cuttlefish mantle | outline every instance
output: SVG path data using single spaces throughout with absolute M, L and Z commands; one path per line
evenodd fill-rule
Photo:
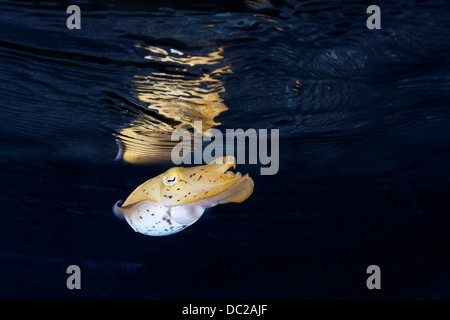
M 232 156 L 218 158 L 206 165 L 186 168 L 182 167 L 174 167 L 159 175 L 146 181 L 134 190 L 124 203 L 118 201 L 113 207 L 114 214 L 120 218 L 124 218 L 135 231 L 149 236 L 164 236 L 176 233 L 195 223 L 202 215 L 206 209 L 221 204 L 232 202 L 240 203 L 247 199 L 253 192 L 254 183 L 247 173 L 244 177 L 240 172 L 235 173 L 228 171 L 231 167 L 235 168 L 237 160 Z

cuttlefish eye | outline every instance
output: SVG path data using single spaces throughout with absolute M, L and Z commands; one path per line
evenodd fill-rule
M 173 175 L 175 176 L 168 178 L 170 177 L 163 176 L 163 181 L 164 185 L 169 186 L 171 186 L 177 183 L 178 179 L 178 176 L 177 175 Z

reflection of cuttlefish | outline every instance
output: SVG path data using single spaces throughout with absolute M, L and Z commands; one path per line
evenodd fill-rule
M 221 80 L 222 75 L 232 73 L 231 66 L 222 64 L 224 48 L 219 48 L 205 56 L 191 55 L 175 50 L 166 50 L 152 46 L 144 47 L 139 45 L 138 48 L 145 49 L 148 54 L 145 59 L 165 65 L 171 70 L 175 67 L 176 72 L 165 72 L 155 71 L 145 75 L 136 75 L 133 81 L 135 88 L 134 92 L 139 100 L 138 105 L 143 107 L 147 112 L 140 113 L 139 117 L 123 128 L 116 134 L 119 150 L 117 158 L 133 164 L 143 164 L 163 162 L 170 159 L 172 149 L 179 141 L 171 141 L 171 135 L 175 129 L 194 129 L 194 121 L 202 121 L 202 135 L 207 130 L 221 124 L 214 119 L 227 109 L 220 95 L 225 92 L 224 84 Z
M 254 182 L 247 174 L 243 176 L 239 172 L 235 173 L 226 170 L 236 166 L 235 157 L 229 156 L 228 157 L 218 158 L 206 165 L 186 168 L 180 167 L 174 167 L 140 185 L 126 200 L 120 207 L 120 200 L 114 205 L 114 213 L 119 217 L 124 217 L 131 227 L 137 232 L 153 236 L 163 236 L 176 233 L 191 225 L 198 220 L 206 209 L 221 204 L 232 202 L 241 202 L 247 199 L 253 191 Z

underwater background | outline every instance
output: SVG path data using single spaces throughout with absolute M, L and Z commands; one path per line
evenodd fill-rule
M 0 299 L 450 299 L 450 4 L 446 1 L 405 0 L 399 1 L 194 1 L 155 1 L 41 1 L 0 1 L 0 199 L 2 216 L 0 224 Z M 254 178 L 254 192 L 244 203 L 220 205 L 208 210 L 198 222 L 180 233 L 165 237 L 151 237 L 139 234 L 112 214 L 112 205 L 119 199 L 124 200 L 138 185 L 174 166 L 170 159 L 170 133 L 176 128 L 189 128 L 194 120 L 203 121 L 205 128 L 230 129 L 279 129 L 279 171 L 274 175 L 260 175 L 261 164 L 238 164 L 237 170 Z M 66 285 L 68 265 L 78 265 L 81 270 L 81 290 L 69 290 Z M 378 265 L 381 270 L 381 290 L 369 290 L 366 285 L 368 265 Z M 73 3 L 81 8 L 81 29 L 68 30 L 66 8 Z M 367 29 L 367 7 L 374 4 L 381 8 L 381 29 Z

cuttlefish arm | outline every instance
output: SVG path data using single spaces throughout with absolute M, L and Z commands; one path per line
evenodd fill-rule
M 217 205 L 232 202 L 241 202 L 247 199 L 253 191 L 254 183 L 248 174 L 242 176 L 240 172 L 235 173 L 228 171 L 231 167 L 235 168 L 236 162 L 235 157 L 229 156 L 216 159 L 207 165 L 186 168 L 180 167 L 172 168 L 161 174 L 145 182 L 135 189 L 121 206 L 120 201 L 116 203 L 113 210 L 116 216 L 123 217 L 135 231 L 148 235 L 157 236 L 169 235 L 181 231 L 198 220 L 206 209 Z

